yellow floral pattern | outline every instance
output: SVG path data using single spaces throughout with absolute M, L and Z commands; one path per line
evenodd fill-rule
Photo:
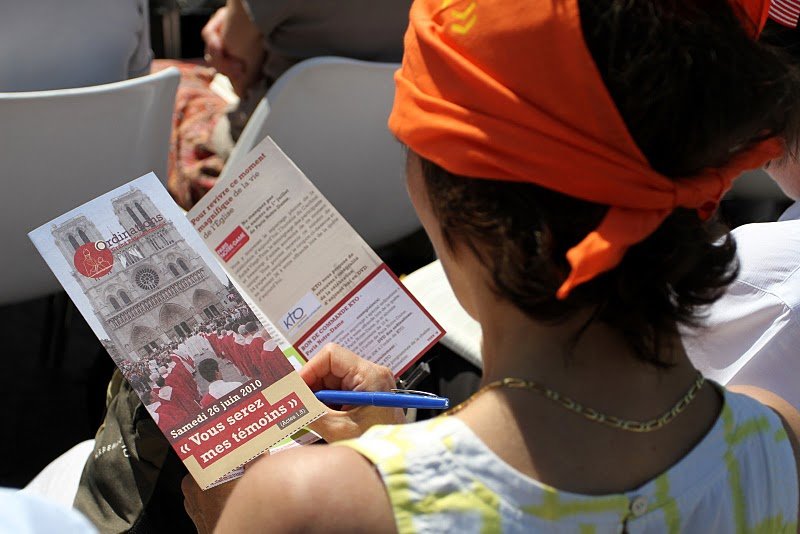
M 454 532 L 494 533 L 499 532 L 571 532 L 586 533 L 693 532 L 792 533 L 797 531 L 798 483 L 789 441 L 779 419 L 772 412 L 748 397 L 725 392 L 726 401 L 716 425 L 686 457 L 660 476 L 632 492 L 602 496 L 586 496 L 561 491 L 524 476 L 500 460 L 457 417 L 443 417 L 408 425 L 374 427 L 359 439 L 336 443 L 356 450 L 376 465 L 387 488 L 399 533 Z

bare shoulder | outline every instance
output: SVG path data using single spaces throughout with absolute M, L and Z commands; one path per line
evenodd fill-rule
M 250 467 L 231 495 L 221 516 L 217 530 L 223 532 L 259 531 L 282 532 L 395 532 L 396 528 L 390 502 L 381 478 L 372 464 L 351 448 L 320 445 L 295 449 L 260 459 Z

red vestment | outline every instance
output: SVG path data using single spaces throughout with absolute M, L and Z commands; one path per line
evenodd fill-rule
M 199 394 L 194 380 L 188 372 L 181 366 L 175 366 L 172 371 L 165 379 L 165 384 L 172 387 L 171 401 L 178 404 L 187 414 L 193 414 L 197 413 L 199 407 L 196 401 L 199 400 Z M 175 372 L 179 367 L 181 371 Z
M 189 414 L 185 413 L 181 406 L 172 400 L 158 399 L 162 403 L 156 410 L 156 412 L 159 416 L 158 426 L 166 432 L 171 429 L 181 425 L 188 419 Z
M 206 408 L 214 404 L 214 403 L 218 400 L 209 393 L 206 393 L 202 398 L 200 401 L 200 404 L 202 408 Z
M 264 350 L 265 340 L 257 336 L 250 345 L 250 358 L 256 370 L 256 374 L 252 375 L 262 377 L 269 383 L 274 383 L 293 371 L 293 367 L 279 347 L 269 350 Z
M 222 341 L 222 345 L 228 358 L 240 372 L 245 373 L 244 364 L 238 349 L 239 345 L 235 340 L 233 334 L 229 333 L 224 338 Z

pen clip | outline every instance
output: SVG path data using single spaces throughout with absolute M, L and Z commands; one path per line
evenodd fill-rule
M 418 364 L 399 378 L 398 378 L 397 383 L 401 389 L 407 389 L 413 387 L 431 374 L 431 370 L 429 364 L 426 362 L 419 362 Z
M 412 394 L 424 396 L 434 398 L 440 398 L 438 395 L 428 392 L 406 389 L 391 389 L 390 392 L 397 394 Z

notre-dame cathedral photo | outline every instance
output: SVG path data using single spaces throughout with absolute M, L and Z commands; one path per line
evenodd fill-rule
M 73 277 L 89 299 L 96 317 L 109 337 L 110 344 L 118 348 L 115 359 L 136 359 L 189 336 L 197 325 L 221 316 L 231 304 L 228 295 L 234 290 L 224 285 L 175 228 L 169 218 L 163 217 L 149 197 L 139 189 L 132 189 L 110 200 L 119 225 L 124 229 L 139 228 L 145 230 L 132 235 L 109 247 L 113 255 L 113 266 L 108 274 L 95 279 L 73 271 Z M 73 264 L 76 252 L 81 245 L 109 240 L 111 233 L 108 228 L 99 228 L 83 214 L 53 226 L 51 231 L 57 246 L 69 264 Z

